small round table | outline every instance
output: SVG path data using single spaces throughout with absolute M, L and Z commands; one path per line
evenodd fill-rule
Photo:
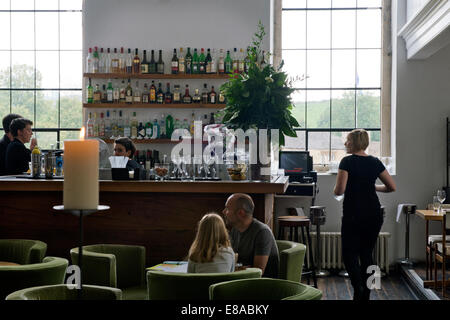
M 0 261 L 0 266 L 19 266 L 21 265 L 16 263 L 4 261 Z

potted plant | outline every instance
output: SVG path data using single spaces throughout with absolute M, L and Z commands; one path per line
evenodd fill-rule
M 223 117 L 222 121 L 224 125 L 231 129 L 242 129 L 244 132 L 249 129 L 269 129 L 279 129 L 279 141 L 271 141 L 272 145 L 278 142 L 280 147 L 285 144 L 285 135 L 293 137 L 297 137 L 294 128 L 299 126 L 298 121 L 291 115 L 292 107 L 291 94 L 295 89 L 292 88 L 293 79 L 288 79 L 288 75 L 281 70 L 283 62 L 276 69 L 269 61 L 268 56 L 262 59 L 258 61 L 258 57 L 262 57 L 261 43 L 265 34 L 264 27 L 260 21 L 258 25 L 258 30 L 254 35 L 252 45 L 246 58 L 248 66 L 246 72 L 230 76 L 230 80 L 221 86 L 220 89 L 226 99 L 226 106 L 221 112 Z M 258 164 L 249 167 L 253 168 L 251 174 L 253 179 L 260 180 L 267 180 L 258 175 L 261 168 L 268 165 L 262 165 L 258 158 Z M 261 65 L 261 60 L 267 61 L 266 65 Z

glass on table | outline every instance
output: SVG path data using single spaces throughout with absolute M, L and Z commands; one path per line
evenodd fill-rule
M 161 180 L 162 182 L 167 175 L 169 171 L 169 164 L 167 163 L 155 163 L 154 170 L 155 174 L 160 178 L 160 182 Z
M 434 211 L 438 213 L 440 212 L 440 202 L 438 196 L 433 196 L 433 203 L 432 201 L 433 211 Z

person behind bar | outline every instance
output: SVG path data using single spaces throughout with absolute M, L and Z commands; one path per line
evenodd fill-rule
M 141 165 L 131 158 L 136 153 L 136 148 L 132 140 L 126 137 L 122 137 L 115 140 L 114 145 L 114 155 L 117 156 L 124 156 L 128 158 L 129 158 L 126 167 L 129 170 L 133 170 L 137 168 L 141 168 Z
M 394 181 L 379 159 L 369 155 L 365 151 L 369 144 L 369 135 L 364 129 L 355 129 L 348 134 L 345 144 L 346 152 L 352 154 L 343 158 L 340 163 L 334 192 L 336 196 L 344 195 L 342 224 L 341 228 L 343 260 L 354 290 L 354 300 L 370 300 L 370 290 L 366 281 L 370 275 L 367 271 L 369 266 L 373 266 L 372 255 L 383 221 L 379 200 L 376 192 L 393 192 L 396 188 Z M 375 185 L 378 177 L 385 185 Z
M 31 139 L 31 138 L 33 134 L 31 127 L 34 123 L 32 121 L 24 118 L 16 118 L 11 122 L 10 127 L 10 131 L 14 139 L 7 147 L 6 158 L 6 172 L 11 175 L 16 174 L 21 174 L 29 170 L 29 163 L 31 160 L 31 151 L 37 144 L 36 138 Z M 31 140 L 30 149 L 27 149 L 24 144 L 29 142 Z
M 0 175 L 5 175 L 6 173 L 6 154 L 7 148 L 10 143 L 14 139 L 13 136 L 10 131 L 10 125 L 13 119 L 21 118 L 23 117 L 17 114 L 9 114 L 4 117 L 2 121 L 3 127 L 5 133 L 3 137 L 0 141 Z
M 196 236 L 190 248 L 189 253 L 188 265 L 187 269 L 188 273 L 218 273 L 233 272 L 235 269 L 235 255 L 231 245 L 224 221 L 217 213 L 208 213 L 202 217 L 202 218 L 199 222 Z
M 279 265 L 279 253 L 273 233 L 267 225 L 253 218 L 254 204 L 252 199 L 248 194 L 237 193 L 230 196 L 227 200 L 223 212 L 227 225 L 231 227 L 230 237 L 233 250 L 238 254 L 238 262 L 246 266 L 261 268 L 263 277 L 277 278 Z

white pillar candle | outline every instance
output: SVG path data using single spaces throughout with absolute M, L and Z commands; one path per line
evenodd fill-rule
M 96 140 L 84 140 L 84 127 L 80 135 L 81 140 L 64 140 L 64 174 L 63 203 L 65 209 L 97 209 L 99 201 L 99 142 Z

